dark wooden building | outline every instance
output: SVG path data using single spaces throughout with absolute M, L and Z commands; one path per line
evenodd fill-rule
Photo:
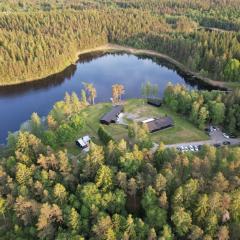
M 147 101 L 148 104 L 158 107 L 160 107 L 162 103 L 162 100 L 159 98 L 148 98 Z
M 117 105 L 119 106 L 114 106 L 111 111 L 105 114 L 100 120 L 100 121 L 102 124 L 106 124 L 109 125 L 111 123 L 116 123 L 117 120 L 120 113 L 123 112 L 123 106 L 121 105 Z
M 165 129 L 171 127 L 175 126 L 174 125 L 174 123 L 171 117 L 162 117 L 164 118 L 159 118 L 153 119 L 150 121 L 144 123 L 148 126 L 149 132 L 153 133 L 154 132 Z

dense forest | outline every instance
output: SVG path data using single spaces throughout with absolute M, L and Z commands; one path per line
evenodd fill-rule
M 174 111 L 179 113 L 191 120 L 197 126 L 202 129 L 208 124 L 211 123 L 215 125 L 222 125 L 226 131 L 232 134 L 235 134 L 240 131 L 240 91 L 238 88 L 230 93 L 227 93 L 219 91 L 198 91 L 194 90 L 190 91 L 185 87 L 181 85 L 175 85 L 169 84 L 164 93 L 164 101 L 166 105 L 170 107 Z
M 89 152 L 84 152 L 75 146 L 75 142 L 89 126 L 86 111 L 95 100 L 97 93 L 93 84 L 85 83 L 80 96 L 75 93 L 66 93 L 64 99 L 56 103 L 45 118 L 40 118 L 37 113 L 33 113 L 30 119 L 19 132 L 9 134 L 6 146 L 0 148 L 0 239 L 6 240 L 13 239 L 19 240 L 32 239 L 82 240 L 86 239 L 109 240 L 230 240 L 240 240 L 240 146 L 223 146 L 219 148 L 208 145 L 202 145 L 197 152 L 182 152 L 158 142 L 156 149 L 144 124 L 130 123 L 126 128 L 129 139 L 116 141 L 113 136 L 101 125 L 90 143 Z M 192 71 L 209 78 L 226 82 L 240 83 L 240 9 L 239 0 L 47 0 L 1 0 L 0 5 L 0 85 L 14 84 L 40 78 L 59 71 L 76 61 L 78 52 L 85 49 L 92 48 L 110 43 L 154 50 L 165 54 L 179 61 Z M 183 86 L 169 84 L 165 90 L 162 105 L 189 121 L 202 130 L 209 124 L 222 128 L 233 137 L 240 134 L 240 89 L 235 88 L 232 92 L 190 90 Z M 149 82 L 142 87 L 143 97 L 157 96 L 159 91 L 158 86 Z M 113 103 L 119 104 L 125 89 L 120 83 L 112 86 Z
M 1 1 L 0 8 L 0 85 L 9 84 L 40 78 L 59 71 L 75 61 L 77 52 L 87 48 L 91 48 L 109 43 L 116 43 L 135 47 L 155 50 L 168 55 L 184 64 L 191 70 L 213 79 L 231 82 L 239 82 L 240 68 L 240 11 L 238 1 L 218 1 L 210 0 L 189 2 L 189 1 L 164 0 L 138 1 L 134 0 L 130 1 L 53 1 L 13 1 Z
M 214 239 L 225 240 L 231 239 L 238 240 L 240 235 L 240 200 L 239 181 L 240 147 L 231 148 L 225 147 L 218 149 L 212 146 L 205 146 L 197 153 L 181 153 L 172 148 L 166 148 L 162 142 L 155 153 L 145 145 L 130 144 L 123 140 L 115 142 L 104 133 L 104 129 L 99 129 L 99 134 L 104 136 L 104 142 L 97 144 L 91 143 L 90 150 L 87 154 L 73 154 L 66 142 L 72 141 L 76 138 L 75 134 L 84 127 L 87 121 L 83 112 L 88 106 L 87 95 L 83 90 L 80 99 L 75 93 L 66 95 L 64 100 L 56 103 L 47 117 L 47 126 L 43 123 L 36 113 L 32 114 L 29 131 L 21 131 L 16 135 L 10 134 L 8 140 L 8 153 L 0 160 L 0 218 L 1 224 L 0 233 L 1 239 L 103 239 L 112 240 L 116 239 L 171 240 L 175 239 L 208 240 Z M 231 99 L 235 101 L 233 96 L 221 96 L 217 93 L 200 93 L 188 92 L 183 88 L 170 86 L 165 95 L 167 101 L 170 90 L 176 93 L 179 88 L 182 93 L 194 99 L 208 99 L 208 105 L 213 101 L 221 102 L 224 98 L 225 105 Z M 213 114 L 214 121 L 218 121 L 218 117 Z M 193 101 L 189 101 L 189 107 Z

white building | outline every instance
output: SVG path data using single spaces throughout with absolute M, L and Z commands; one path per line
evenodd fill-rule
M 77 146 L 79 146 L 83 151 L 88 152 L 89 150 L 89 146 L 91 139 L 87 134 L 86 136 L 82 136 L 84 137 L 78 139 L 76 142 Z

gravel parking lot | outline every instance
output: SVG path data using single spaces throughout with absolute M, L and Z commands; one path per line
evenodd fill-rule
M 190 145 L 194 146 L 195 145 L 201 145 L 208 144 L 210 145 L 219 144 L 223 145 L 223 142 L 227 141 L 230 142 L 230 145 L 236 145 L 240 144 L 240 138 L 227 138 L 223 136 L 223 132 L 221 130 L 217 129 L 217 130 L 210 133 L 210 139 L 205 141 L 192 142 L 182 143 L 176 144 L 166 145 L 166 147 L 175 147 L 175 148 L 183 146 L 184 147 L 188 147 Z
M 188 142 L 175 144 L 165 145 L 166 147 L 171 148 L 189 147 L 190 145 L 193 146 L 197 146 L 206 144 L 213 145 L 218 144 L 223 145 L 223 142 L 229 141 L 230 145 L 240 145 L 240 138 L 227 138 L 223 136 L 223 132 L 219 129 L 216 130 L 210 133 L 210 138 L 209 140 L 193 142 Z M 152 148 L 152 152 L 155 152 L 157 149 L 159 145 L 155 143 L 154 142 L 154 147 Z

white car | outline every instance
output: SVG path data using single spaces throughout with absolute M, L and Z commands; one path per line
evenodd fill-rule
M 195 151 L 192 145 L 188 145 L 190 146 L 188 147 L 190 151 Z
M 195 151 L 199 151 L 198 146 L 195 145 L 194 148 Z
M 225 133 L 223 133 L 223 136 L 228 139 L 231 138 Z

